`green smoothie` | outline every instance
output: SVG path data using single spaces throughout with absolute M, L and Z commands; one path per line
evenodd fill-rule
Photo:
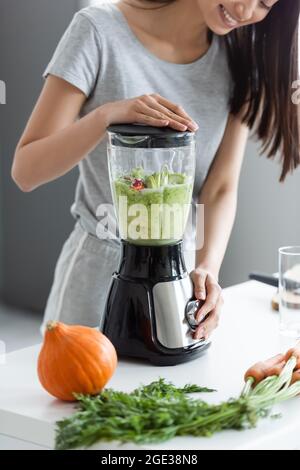
M 145 245 L 163 245 L 177 242 L 182 239 L 186 224 L 189 211 L 189 205 L 191 201 L 193 186 L 185 174 L 169 172 L 165 164 L 161 172 L 146 175 L 141 168 L 134 169 L 129 175 L 122 175 L 113 182 L 113 194 L 118 216 L 120 236 L 124 239 L 136 244 Z

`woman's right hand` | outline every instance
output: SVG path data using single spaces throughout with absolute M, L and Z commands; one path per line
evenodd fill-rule
M 160 127 L 168 126 L 179 131 L 191 130 L 195 131 L 198 127 L 191 118 L 181 107 L 174 104 L 159 95 L 146 95 L 136 98 L 104 104 L 95 109 L 85 116 L 78 119 L 82 107 L 86 100 L 85 94 L 81 90 L 58 77 L 49 74 L 37 104 L 16 149 L 12 171 L 12 177 L 21 190 L 28 192 L 67 173 L 98 145 L 106 133 L 107 127 L 112 124 L 127 123 L 137 123 Z
M 198 125 L 185 111 L 182 107 L 157 94 L 147 94 L 135 98 L 119 101 L 107 103 L 100 107 L 102 116 L 104 116 L 107 126 L 115 124 L 135 123 L 158 127 L 164 127 L 168 126 L 176 130 L 181 131 L 189 130 L 194 132 L 198 130 Z

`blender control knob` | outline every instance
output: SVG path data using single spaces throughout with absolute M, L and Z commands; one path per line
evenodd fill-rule
M 200 323 L 196 320 L 195 316 L 201 305 L 201 302 L 198 300 L 192 300 L 187 303 L 185 311 L 185 317 L 192 331 L 195 331 L 199 324 Z

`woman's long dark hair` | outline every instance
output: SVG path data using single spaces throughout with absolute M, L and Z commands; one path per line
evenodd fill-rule
M 280 181 L 284 181 L 287 174 L 297 168 L 300 163 L 300 132 L 298 116 L 298 106 L 292 102 L 292 83 L 299 79 L 298 66 L 298 28 L 300 9 L 300 0 L 280 0 L 273 7 L 265 19 L 259 23 L 239 28 L 224 36 L 229 66 L 233 81 L 233 93 L 230 103 L 230 112 L 235 115 L 242 113 L 243 121 L 248 125 L 250 129 L 254 129 L 262 144 L 262 153 L 266 153 L 268 158 L 273 158 L 279 151 L 281 155 L 282 168 Z M 146 0 L 153 3 L 170 3 L 175 0 Z

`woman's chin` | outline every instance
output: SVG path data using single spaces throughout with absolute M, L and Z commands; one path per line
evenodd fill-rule
M 220 36 L 224 36 L 228 34 L 236 28 L 234 28 L 226 27 L 219 24 L 216 24 L 216 22 L 211 21 L 206 23 L 208 28 L 215 34 Z
M 229 29 L 225 30 L 226 29 L 219 28 L 215 28 L 209 27 L 210 30 L 215 34 L 219 36 L 225 36 L 231 32 L 233 30 Z

